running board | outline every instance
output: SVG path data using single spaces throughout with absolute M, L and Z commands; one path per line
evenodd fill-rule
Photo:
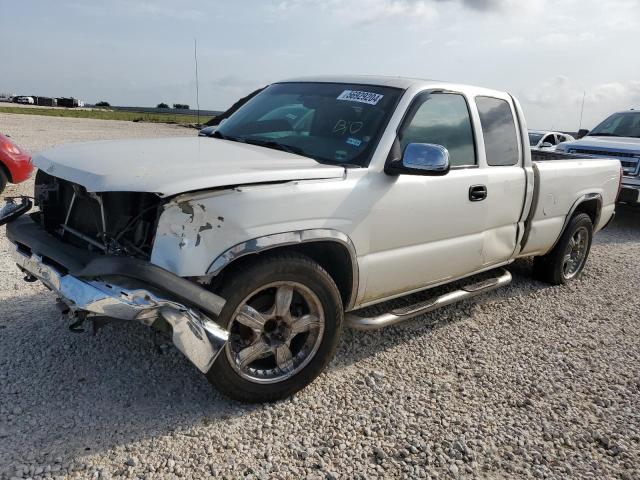
M 398 308 L 374 317 L 362 317 L 352 313 L 346 313 L 345 318 L 346 322 L 349 327 L 359 330 L 373 330 L 397 324 L 398 323 L 435 310 L 488 292 L 509 284 L 512 279 L 511 273 L 506 270 L 502 269 L 499 276 L 465 286 L 460 289 L 410 306 Z

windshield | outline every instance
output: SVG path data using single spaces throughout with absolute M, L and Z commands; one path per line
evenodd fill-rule
M 589 133 L 589 136 L 607 136 L 640 138 L 640 112 L 625 112 L 613 114 L 596 127 Z
M 287 151 L 310 157 L 322 163 L 367 165 L 374 148 L 403 90 L 379 86 L 306 82 L 302 83 L 282 83 L 272 85 L 250 100 L 220 126 L 212 136 L 229 140 L 244 142 Z
M 529 133 L 529 138 L 530 146 L 536 146 L 538 143 L 542 138 L 544 134 L 538 133 Z

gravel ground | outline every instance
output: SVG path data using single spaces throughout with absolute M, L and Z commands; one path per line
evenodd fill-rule
M 91 478 L 206 478 L 400 478 L 640 478 L 640 299 L 637 289 L 640 273 L 640 212 L 622 208 L 612 226 L 597 236 L 583 279 L 567 287 L 551 287 L 530 279 L 530 262 L 519 262 L 511 267 L 515 279 L 510 286 L 466 303 L 444 309 L 400 326 L 373 333 L 346 331 L 336 357 L 327 372 L 294 398 L 273 405 L 245 406 L 225 399 L 172 347 L 146 327 L 130 324 L 104 327 L 96 336 L 70 333 L 53 306 L 53 295 L 37 284 L 24 284 L 6 252 L 11 248 L 0 229 L 0 478 L 20 477 Z M 0 129 L 32 151 L 72 140 L 185 134 L 180 127 L 0 114 Z

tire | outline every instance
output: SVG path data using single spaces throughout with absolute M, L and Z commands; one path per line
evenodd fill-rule
M 0 194 L 3 192 L 6 186 L 8 181 L 7 177 L 1 167 L 0 169 Z
M 227 301 L 219 318 L 220 324 L 231 331 L 230 340 L 205 376 L 223 394 L 238 401 L 250 403 L 272 402 L 288 397 L 310 384 L 323 370 L 334 356 L 341 334 L 344 314 L 341 297 L 336 285 L 328 273 L 318 264 L 306 256 L 295 253 L 279 253 L 256 257 L 248 262 L 244 262 L 225 277 L 224 285 L 216 292 Z M 247 325 L 247 317 L 239 314 L 248 305 L 261 315 L 260 322 L 270 317 L 265 323 Z M 243 367 L 242 361 L 253 356 L 239 353 L 250 351 L 249 347 L 257 349 L 274 348 Z M 309 326 L 308 330 L 295 333 L 293 325 L 302 325 L 305 320 Z M 280 305 L 289 305 L 278 310 L 278 298 L 284 298 Z M 289 338 L 286 350 L 282 342 Z
M 534 278 L 555 285 L 565 284 L 580 277 L 589 255 L 593 236 L 593 225 L 589 216 L 583 212 L 573 216 L 554 248 L 548 254 L 534 258 Z M 580 231 L 585 237 L 583 246 L 579 248 L 580 255 L 575 254 L 575 260 L 566 261 L 566 255 L 573 255 L 572 247 L 576 244 L 576 238 Z M 570 269 L 568 262 L 573 262 Z

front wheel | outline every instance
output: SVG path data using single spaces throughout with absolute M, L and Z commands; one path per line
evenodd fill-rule
M 589 216 L 583 212 L 572 218 L 555 247 L 549 253 L 534 260 L 534 276 L 538 279 L 556 285 L 564 284 L 579 277 L 584 269 L 590 250 L 593 234 L 593 225 Z
M 286 398 L 311 383 L 331 360 L 337 347 L 342 328 L 343 312 L 340 294 L 331 277 L 321 266 L 306 256 L 291 253 L 258 257 L 254 262 L 237 269 L 227 278 L 218 293 L 227 301 L 218 320 L 230 331 L 229 341 L 207 374 L 209 381 L 222 393 L 237 400 L 247 402 L 266 402 Z

